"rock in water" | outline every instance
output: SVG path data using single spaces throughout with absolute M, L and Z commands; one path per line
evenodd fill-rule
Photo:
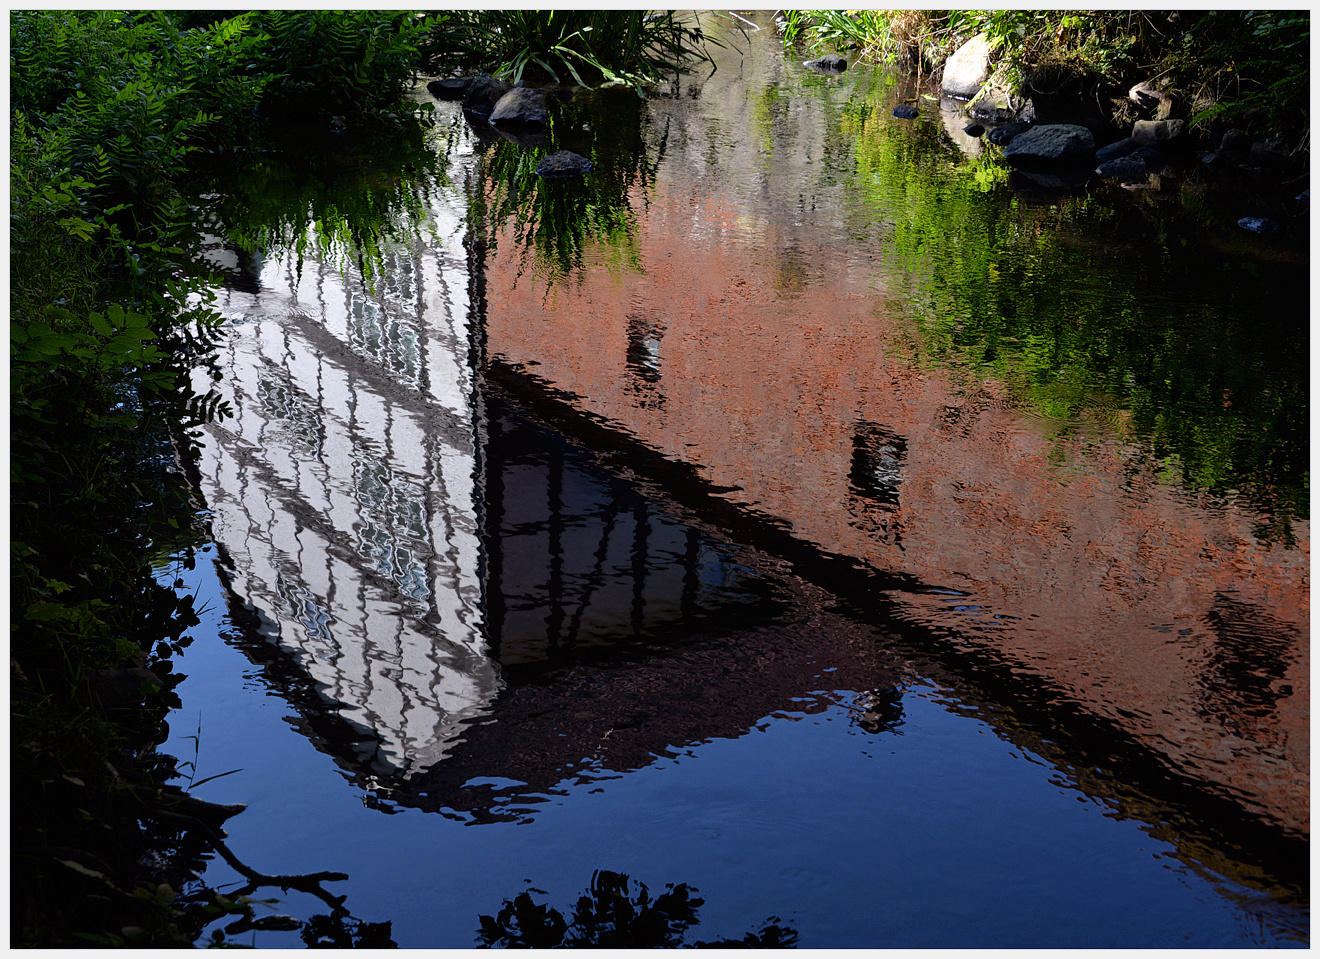
M 1015 122 L 996 127 L 990 131 L 987 137 L 992 144 L 1003 147 L 1008 145 L 1014 138 L 1030 129 L 1030 124 L 1025 122 Z
M 804 62 L 803 66 L 816 72 L 838 74 L 846 71 L 847 63 L 843 57 L 836 54 L 830 54 L 814 60 Z
M 893 112 L 893 116 L 903 119 L 914 119 L 920 114 L 915 106 L 907 105 L 902 105 L 895 108 Z
M 541 90 L 529 88 L 515 88 L 504 94 L 495 105 L 490 115 L 490 122 L 494 125 L 544 126 L 547 122 L 548 116 L 545 95 Z
M 445 78 L 429 81 L 426 86 L 428 90 L 436 99 L 444 101 L 455 101 L 462 100 L 472 82 L 471 78 Z
M 504 94 L 513 89 L 512 85 L 487 74 L 482 74 L 472 80 L 464 95 L 463 102 L 464 109 L 481 116 L 488 117 Z
M 592 167 L 591 161 L 566 149 L 549 155 L 542 159 L 536 168 L 535 172 L 542 177 L 561 178 L 583 175 L 591 171 Z
M 1003 150 L 1004 158 L 1014 165 L 1043 161 L 1056 161 L 1094 157 L 1095 145 L 1093 134 L 1086 127 L 1072 124 L 1051 124 L 1034 126 L 1015 137 Z

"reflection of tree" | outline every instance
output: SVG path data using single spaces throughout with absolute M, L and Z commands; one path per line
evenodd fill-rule
M 265 152 L 246 158 L 238 169 L 219 166 L 198 176 L 197 193 L 211 193 L 202 206 L 208 225 L 245 255 L 270 254 L 279 249 L 295 250 L 300 263 L 308 253 L 346 268 L 355 264 L 367 279 L 381 272 L 384 243 L 416 234 L 426 217 L 429 195 L 446 183 L 447 144 L 435 144 L 419 129 L 415 135 L 382 142 L 360 143 L 328 151 L 312 148 Z
M 1224 496 L 1240 489 L 1254 505 L 1281 518 L 1259 528 L 1261 538 L 1288 543 L 1290 518 L 1308 516 L 1307 459 L 1306 274 L 1286 259 L 1234 259 L 1196 238 L 1212 236 L 1173 192 L 1168 207 L 1152 193 L 1147 204 L 1096 203 L 1093 197 L 1053 196 L 1047 206 L 1034 206 L 1000 186 L 994 150 L 975 161 L 962 161 L 937 127 L 900 125 L 881 102 L 859 97 L 851 100 L 838 122 L 855 160 L 848 182 L 852 241 L 882 246 L 891 275 L 912 287 L 906 301 L 919 329 L 911 344 L 926 363 L 949 370 L 972 397 L 983 380 L 992 378 L 1007 390 L 1015 407 L 1038 416 L 1061 445 L 1095 435 L 1127 434 L 1143 443 L 1167 480 Z
M 635 243 L 637 216 L 629 199 L 635 188 L 651 185 L 666 145 L 667 127 L 653 160 L 648 157 L 641 101 L 630 92 L 603 90 L 577 96 L 552 114 L 547 144 L 526 149 L 505 138 L 488 144 L 482 160 L 482 188 L 473 198 L 474 214 L 487 219 L 493 227 L 510 220 L 517 245 L 531 256 L 536 269 L 550 283 L 580 272 L 588 243 L 599 243 L 625 268 L 640 269 Z M 562 179 L 545 179 L 534 172 L 541 158 L 562 148 L 589 157 L 594 167 L 587 175 Z
M 317 915 L 306 921 L 300 932 L 304 944 L 311 948 L 397 948 L 397 944 L 391 939 L 391 922 L 370 923 L 343 916 Z
M 593 875 L 591 885 L 574 906 L 571 921 L 566 921 L 558 909 L 534 903 L 529 891 L 505 902 L 497 917 L 482 916 L 477 940 L 485 948 L 679 948 L 689 927 L 698 924 L 697 910 L 704 903 L 687 884 L 667 885 L 667 891 L 652 899 L 644 883 L 632 883 L 627 875 L 600 869 Z M 771 917 L 759 933 L 748 933 L 741 939 L 694 943 L 697 948 L 784 948 L 796 945 L 797 933 L 779 925 L 777 917 Z

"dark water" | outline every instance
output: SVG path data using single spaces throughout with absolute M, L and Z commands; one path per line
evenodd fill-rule
M 1219 224 L 1214 190 L 1049 193 L 983 157 L 928 91 L 875 71 L 820 77 L 785 61 L 763 31 L 656 99 L 578 98 L 540 149 L 480 140 L 456 113 L 442 113 L 431 154 L 447 172 L 362 188 L 385 206 L 334 194 L 345 222 L 368 206 L 395 228 L 363 252 L 321 207 L 314 230 L 242 178 L 229 186 L 239 206 L 276 209 L 261 258 L 238 257 L 218 303 L 232 324 L 220 365 L 235 417 L 208 430 L 198 474 L 214 542 L 184 577 L 211 605 L 188 658 L 168 752 L 196 763 L 201 797 L 250 807 L 228 825 L 230 849 L 263 873 L 344 872 L 342 913 L 312 895 L 264 889 L 303 930 L 235 934 L 233 941 L 279 948 L 328 938 L 414 948 L 541 944 L 686 945 L 734 940 L 813 947 L 1293 947 L 1309 943 L 1309 549 L 1305 258 L 1287 245 L 1254 249 Z M 526 174 L 538 155 L 559 146 L 590 152 L 598 166 L 586 182 L 549 184 Z M 235 889 L 240 877 L 216 860 L 205 881 Z M 922 110 L 916 122 L 891 117 L 909 98 Z

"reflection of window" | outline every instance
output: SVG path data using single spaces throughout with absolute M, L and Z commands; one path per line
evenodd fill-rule
M 853 448 L 849 477 L 848 508 L 853 517 L 850 525 L 901 547 L 901 532 L 895 512 L 898 507 L 906 452 L 906 441 L 893 432 L 873 423 L 859 420 L 853 438 Z
M 647 316 L 632 315 L 628 319 L 626 330 L 627 334 L 626 367 L 631 380 L 630 391 L 638 396 L 637 405 L 643 408 L 662 410 L 665 405 L 665 398 L 656 385 L 662 377 L 660 347 L 664 332 L 663 326 Z
M 1293 693 L 1292 685 L 1284 680 L 1304 641 L 1295 629 L 1256 606 L 1218 595 L 1214 606 L 1202 619 L 1214 634 L 1202 684 L 1202 714 L 1215 719 L 1227 729 L 1246 738 L 1268 741 L 1277 723 L 1277 703 Z
M 635 376 L 647 383 L 655 383 L 661 378 L 660 357 L 660 344 L 664 331 L 656 324 L 645 318 L 633 316 L 629 318 L 627 325 L 628 346 L 626 353 L 626 360 L 628 368 Z
M 906 440 L 880 426 L 862 421 L 853 438 L 853 454 L 849 478 L 851 491 L 856 495 L 870 500 L 879 505 L 893 507 L 898 505 L 902 468 L 906 450 Z

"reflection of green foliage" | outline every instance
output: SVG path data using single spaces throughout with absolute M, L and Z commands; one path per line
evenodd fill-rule
M 1083 199 L 1057 195 L 1048 207 L 1027 205 L 999 186 L 1005 178 L 992 157 L 951 162 L 930 125 L 898 126 L 880 106 L 859 102 L 841 121 L 855 144 L 858 214 L 853 230 L 858 241 L 870 241 L 877 221 L 885 224 L 886 274 L 907 286 L 906 298 L 921 331 L 917 348 L 928 361 L 961 375 L 970 390 L 986 375 L 1007 386 L 1015 404 L 1044 419 L 1058 437 L 1075 436 L 1091 420 L 1150 443 L 1182 484 L 1218 492 L 1247 488 L 1268 507 L 1306 516 L 1306 284 L 1298 267 L 1227 259 L 1209 267 L 1206 252 L 1170 239 L 1182 235 L 1177 207 L 1157 210 L 1150 224 L 1131 210 L 1104 209 Z
M 593 876 L 591 886 L 576 902 L 570 922 L 557 909 L 534 903 L 528 891 L 506 901 L 496 917 L 482 916 L 478 941 L 484 948 L 680 948 L 686 931 L 697 922 L 697 910 L 704 903 L 687 884 L 667 885 L 667 891 L 652 899 L 645 884 L 630 882 L 629 876 L 600 869 Z M 697 948 L 779 948 L 795 946 L 798 934 L 777 924 L 779 919 L 771 917 L 760 933 L 748 933 L 741 939 L 694 943 Z
M 1164 12 L 1123 9 L 1101 10 L 1044 10 L 1029 8 L 1006 8 L 995 10 L 784 10 L 780 30 L 786 47 L 801 45 L 814 49 L 854 49 L 864 62 L 890 62 L 906 51 L 926 67 L 935 67 L 972 35 L 985 33 L 992 53 L 995 84 L 1019 93 L 1025 78 L 1040 68 L 1060 68 L 1113 79 L 1120 89 L 1135 80 L 1154 76 L 1199 100 L 1193 123 L 1240 118 L 1251 109 L 1263 111 L 1281 128 L 1307 128 L 1309 80 L 1309 10 L 1258 10 L 1182 11 L 1176 23 Z
M 308 253 L 343 267 L 355 263 L 367 279 L 377 273 L 384 243 L 416 233 L 426 219 L 426 193 L 445 183 L 445 154 L 428 146 L 420 133 L 374 146 L 371 150 L 343 151 L 329 155 L 268 152 L 252 158 L 237 169 L 217 169 L 193 184 L 198 195 L 224 190 L 214 201 L 205 201 L 215 229 L 244 252 L 294 250 L 300 263 Z
M 549 147 L 525 149 L 503 140 L 488 146 L 482 165 L 483 190 L 474 200 L 473 215 L 493 224 L 511 220 L 517 244 L 533 257 L 535 269 L 549 283 L 560 282 L 580 272 L 588 249 L 598 250 L 615 268 L 641 271 L 640 256 L 635 243 L 637 219 L 632 196 L 650 189 L 665 145 L 663 136 L 655 160 L 649 159 L 642 124 L 643 113 L 638 100 L 613 91 L 576 97 L 559 117 L 552 119 L 551 138 L 591 159 L 594 167 L 586 176 L 557 179 L 542 178 L 534 172 L 542 157 L 554 151 Z M 595 138 L 595 131 L 608 131 L 606 136 Z

